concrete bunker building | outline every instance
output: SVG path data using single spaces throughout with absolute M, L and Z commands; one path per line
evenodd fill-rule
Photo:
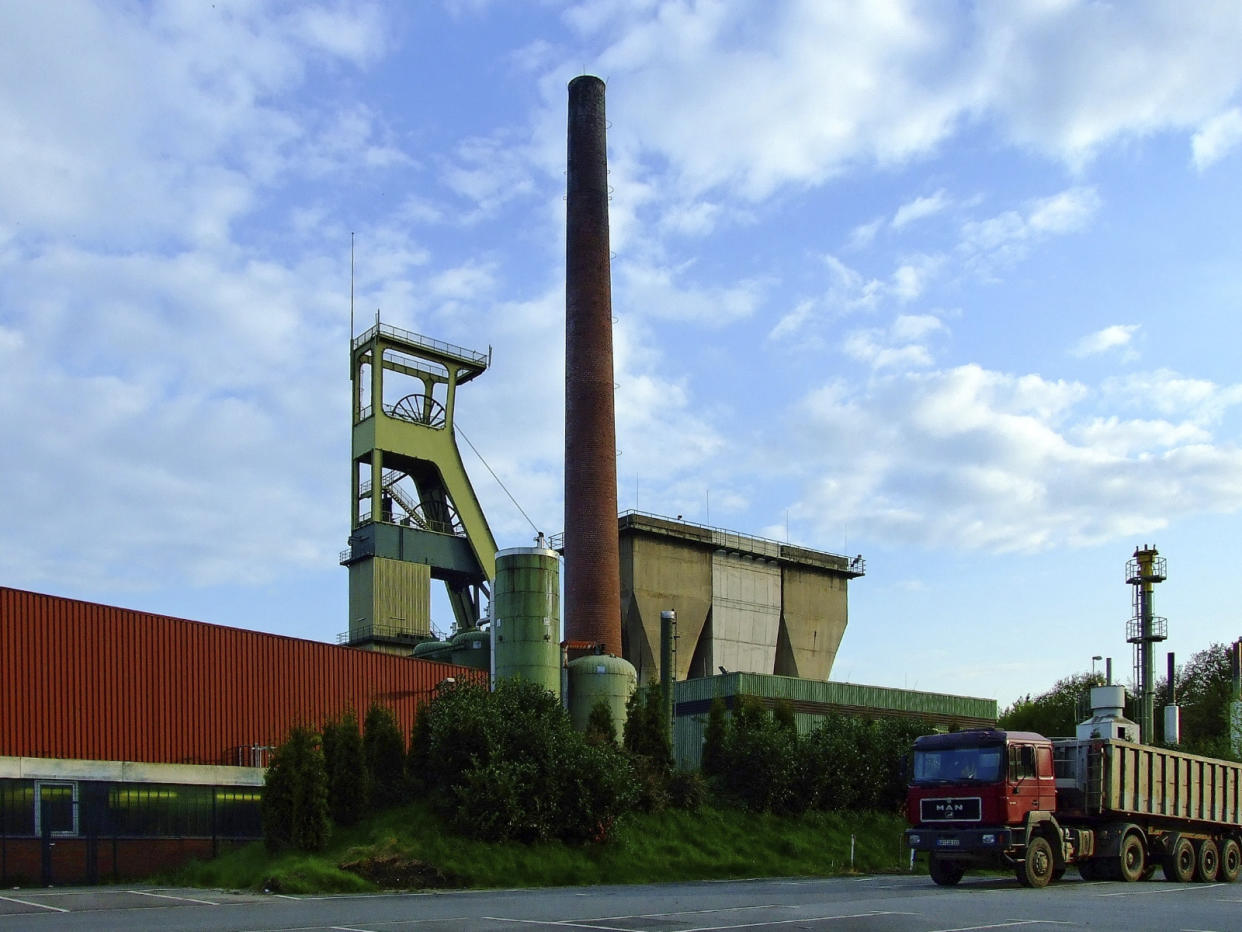
M 660 678 L 660 611 L 676 610 L 678 642 L 674 680 L 712 676 L 721 670 L 827 680 L 848 621 L 848 582 L 865 574 L 865 561 L 703 525 L 630 510 L 619 517 L 624 654 L 637 668 L 640 681 Z

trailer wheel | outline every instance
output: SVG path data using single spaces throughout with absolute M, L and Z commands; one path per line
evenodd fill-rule
M 1220 858 L 1220 866 L 1218 877 L 1222 881 L 1228 883 L 1236 881 L 1242 869 L 1242 848 L 1234 838 L 1227 838 L 1221 843 Z
M 1183 883 L 1193 879 L 1196 862 L 1196 858 L 1194 848 L 1189 839 L 1180 836 L 1173 845 L 1169 855 L 1163 866 L 1164 875 L 1166 880 Z
M 1135 834 L 1130 834 L 1125 837 L 1122 842 L 1116 864 L 1117 879 L 1127 882 L 1135 882 L 1140 879 L 1145 868 L 1146 856 L 1145 849 L 1141 838 Z
M 1024 860 L 1016 869 L 1017 880 L 1024 886 L 1038 888 L 1045 887 L 1050 882 L 1054 868 L 1053 852 L 1049 843 L 1044 837 L 1035 837 L 1028 843 Z
M 956 885 L 962 878 L 966 870 L 962 863 L 950 860 L 943 859 L 932 853 L 929 859 L 929 873 L 936 885 L 949 886 Z
M 1215 842 L 1211 839 L 1205 839 L 1198 843 L 1196 853 L 1196 862 L 1194 874 L 1194 880 L 1201 882 L 1215 882 L 1220 865 L 1219 850 Z

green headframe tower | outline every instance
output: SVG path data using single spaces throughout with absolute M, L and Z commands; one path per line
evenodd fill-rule
M 490 580 L 495 577 L 495 542 L 463 465 L 454 431 L 455 389 L 485 372 L 491 357 L 378 322 L 351 343 L 352 418 L 351 535 L 340 562 L 349 569 L 349 631 L 340 639 L 351 645 L 393 653 L 409 653 L 415 644 L 432 636 L 430 609 L 431 579 L 444 582 L 459 630 L 477 625 Z

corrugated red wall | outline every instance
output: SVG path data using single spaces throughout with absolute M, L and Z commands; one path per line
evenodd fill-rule
M 294 724 L 316 725 L 352 706 L 361 718 L 374 700 L 391 707 L 407 737 L 419 709 L 440 682 L 451 675 L 460 681 L 481 675 L 466 668 L 174 618 L 0 587 L 0 755 L 174 763 L 237 763 L 236 747 L 278 745 Z

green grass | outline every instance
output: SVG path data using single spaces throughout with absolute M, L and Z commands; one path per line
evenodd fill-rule
M 197 886 L 292 893 L 372 891 L 384 887 L 424 886 L 426 880 L 399 880 L 377 884 L 340 865 L 367 859 L 406 868 L 413 861 L 440 875 L 431 885 L 476 888 L 524 887 L 618 883 L 640 883 L 768 876 L 828 876 L 849 873 L 893 872 L 906 869 L 909 862 L 902 835 L 905 824 L 899 816 L 873 813 L 809 813 L 795 818 L 711 808 L 628 815 L 618 822 L 608 842 L 593 845 L 486 843 L 453 834 L 424 805 L 414 804 L 373 817 L 351 829 L 336 832 L 323 854 L 289 853 L 271 856 L 259 842 L 207 862 L 195 862 L 163 880 Z M 851 868 L 851 835 L 855 837 L 854 860 Z

